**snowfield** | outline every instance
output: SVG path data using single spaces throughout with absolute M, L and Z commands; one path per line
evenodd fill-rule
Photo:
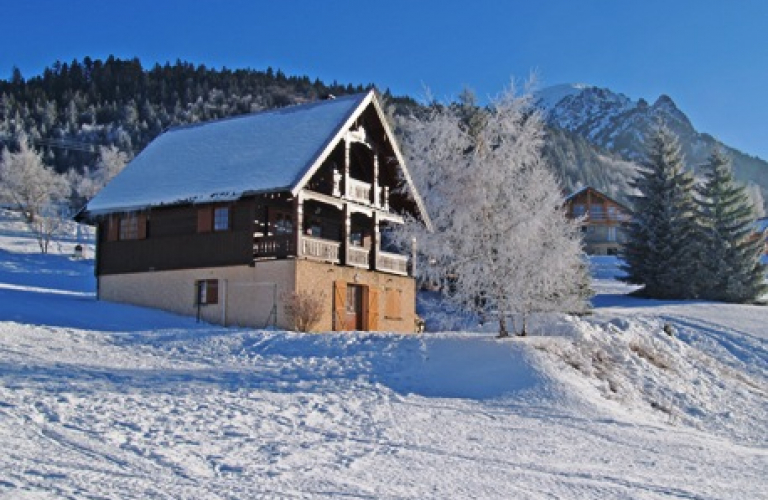
M 596 310 L 591 317 L 542 319 L 528 339 L 498 340 L 482 329 L 411 336 L 361 333 L 303 334 L 219 328 L 157 311 L 95 301 L 91 260 L 72 260 L 75 233 L 62 237 L 51 255 L 42 256 L 16 215 L 0 213 L 0 499 L 100 499 L 389 498 L 622 499 L 768 499 L 768 308 L 698 302 L 658 302 L 625 297 L 627 287 L 615 281 L 615 260 L 594 259 Z

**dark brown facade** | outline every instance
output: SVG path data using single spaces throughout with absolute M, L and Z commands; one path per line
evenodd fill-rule
M 113 214 L 98 221 L 98 236 L 96 273 L 100 275 L 237 265 L 250 263 L 252 259 L 253 217 L 255 203 L 252 199 L 230 203 L 201 206 L 193 205 L 153 209 L 137 213 Z M 211 210 L 222 207 L 228 210 L 228 227 L 213 231 L 213 219 L 209 231 L 199 227 L 204 218 L 200 210 Z M 137 234 L 120 234 L 120 225 L 128 218 L 135 218 L 139 227 Z

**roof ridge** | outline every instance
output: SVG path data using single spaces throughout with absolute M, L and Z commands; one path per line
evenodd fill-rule
M 368 94 L 371 90 L 361 93 L 348 94 L 330 99 L 317 99 L 312 101 L 265 109 L 254 112 L 239 114 L 216 119 L 192 123 L 182 124 L 166 128 L 161 134 L 162 135 L 168 132 L 174 132 L 182 130 L 191 129 L 213 124 L 226 122 L 255 117 L 272 113 L 288 110 L 299 110 L 315 106 L 321 106 L 326 104 L 337 103 L 343 100 L 353 100 L 357 98 L 361 99 Z

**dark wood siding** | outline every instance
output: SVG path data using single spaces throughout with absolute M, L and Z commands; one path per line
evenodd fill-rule
M 146 216 L 148 230 L 146 239 L 123 241 L 110 241 L 106 238 L 100 238 L 98 253 L 99 264 L 98 269 L 99 274 L 110 274 L 238 265 L 251 263 L 253 256 L 253 225 L 255 205 L 253 201 L 248 200 L 230 204 L 230 230 L 213 232 L 198 233 L 198 206 L 192 206 L 152 209 Z

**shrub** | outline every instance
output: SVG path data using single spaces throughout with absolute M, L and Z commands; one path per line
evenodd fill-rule
M 292 323 L 293 329 L 302 332 L 309 332 L 318 324 L 321 319 L 326 296 L 324 292 L 312 292 L 305 290 L 300 291 L 287 292 L 282 295 L 285 313 Z

